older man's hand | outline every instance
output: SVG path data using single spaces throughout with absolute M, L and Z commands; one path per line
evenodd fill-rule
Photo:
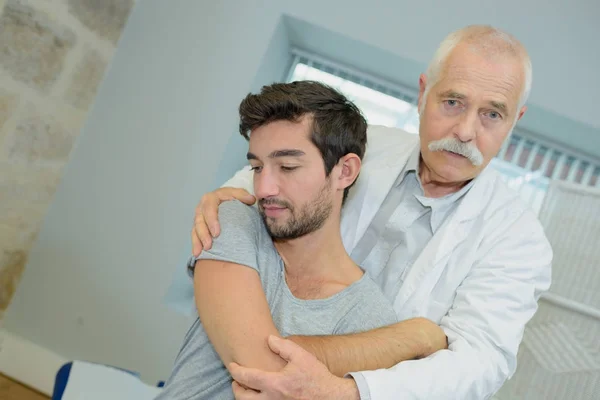
M 219 206 L 222 202 L 236 199 L 249 205 L 255 204 L 255 197 L 243 189 L 228 187 L 222 187 L 203 196 L 195 211 L 194 226 L 191 233 L 193 257 L 198 257 L 202 251 L 209 250 L 212 246 L 212 241 L 214 237 L 218 237 L 220 233 L 220 227 L 218 219 L 218 210 Z
M 359 393 L 354 380 L 337 377 L 330 373 L 326 366 L 310 353 L 306 351 L 292 341 L 271 336 L 268 341 L 270 349 L 289 363 L 279 372 L 269 372 L 240 366 L 234 363 L 230 364 L 230 371 L 234 380 L 232 386 L 236 400 L 302 400 L 306 399 L 315 400 L 327 399 L 352 400 L 359 400 Z

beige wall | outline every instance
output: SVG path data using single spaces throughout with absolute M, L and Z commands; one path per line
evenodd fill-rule
M 135 0 L 0 0 L 0 320 L 18 284 L 27 259 L 27 255 L 38 232 L 70 154 L 94 99 L 97 88 L 112 57 L 115 47 Z

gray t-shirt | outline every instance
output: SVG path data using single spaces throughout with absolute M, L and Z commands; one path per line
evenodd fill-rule
M 397 322 L 397 318 L 391 304 L 367 274 L 342 291 L 326 299 L 306 300 L 298 299 L 292 294 L 285 281 L 283 261 L 276 250 L 257 210 L 236 201 L 228 201 L 219 206 L 219 220 L 222 228 L 220 236 L 214 239 L 211 250 L 202 252 L 200 259 L 220 260 L 244 265 L 258 271 L 275 324 L 281 335 L 331 335 L 361 332 Z M 181 349 L 176 359 L 173 371 L 158 399 L 208 399 L 212 400 L 233 399 L 230 375 L 208 338 L 201 321 L 197 319 L 186 335 Z

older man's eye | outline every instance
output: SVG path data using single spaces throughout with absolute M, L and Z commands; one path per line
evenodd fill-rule
M 464 106 L 459 100 L 455 99 L 446 99 L 448 100 L 444 100 L 443 105 L 444 110 L 455 113 L 461 112 L 464 108 Z
M 501 119 L 502 117 L 502 115 L 500 113 L 493 111 L 487 113 L 488 118 L 492 119 L 493 120 Z

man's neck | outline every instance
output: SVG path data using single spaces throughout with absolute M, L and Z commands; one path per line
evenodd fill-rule
M 294 295 L 300 298 L 323 298 L 328 297 L 340 291 L 362 277 L 363 272 L 352 260 L 345 250 L 340 233 L 340 223 L 339 218 L 330 217 L 322 228 L 312 233 L 293 240 L 281 240 L 273 242 L 285 264 L 285 273 L 287 284 Z
M 437 174 L 427 167 L 422 158 L 419 160 L 419 176 L 424 193 L 426 197 L 439 198 L 457 192 L 470 182 L 469 181 L 459 182 L 449 182 Z

